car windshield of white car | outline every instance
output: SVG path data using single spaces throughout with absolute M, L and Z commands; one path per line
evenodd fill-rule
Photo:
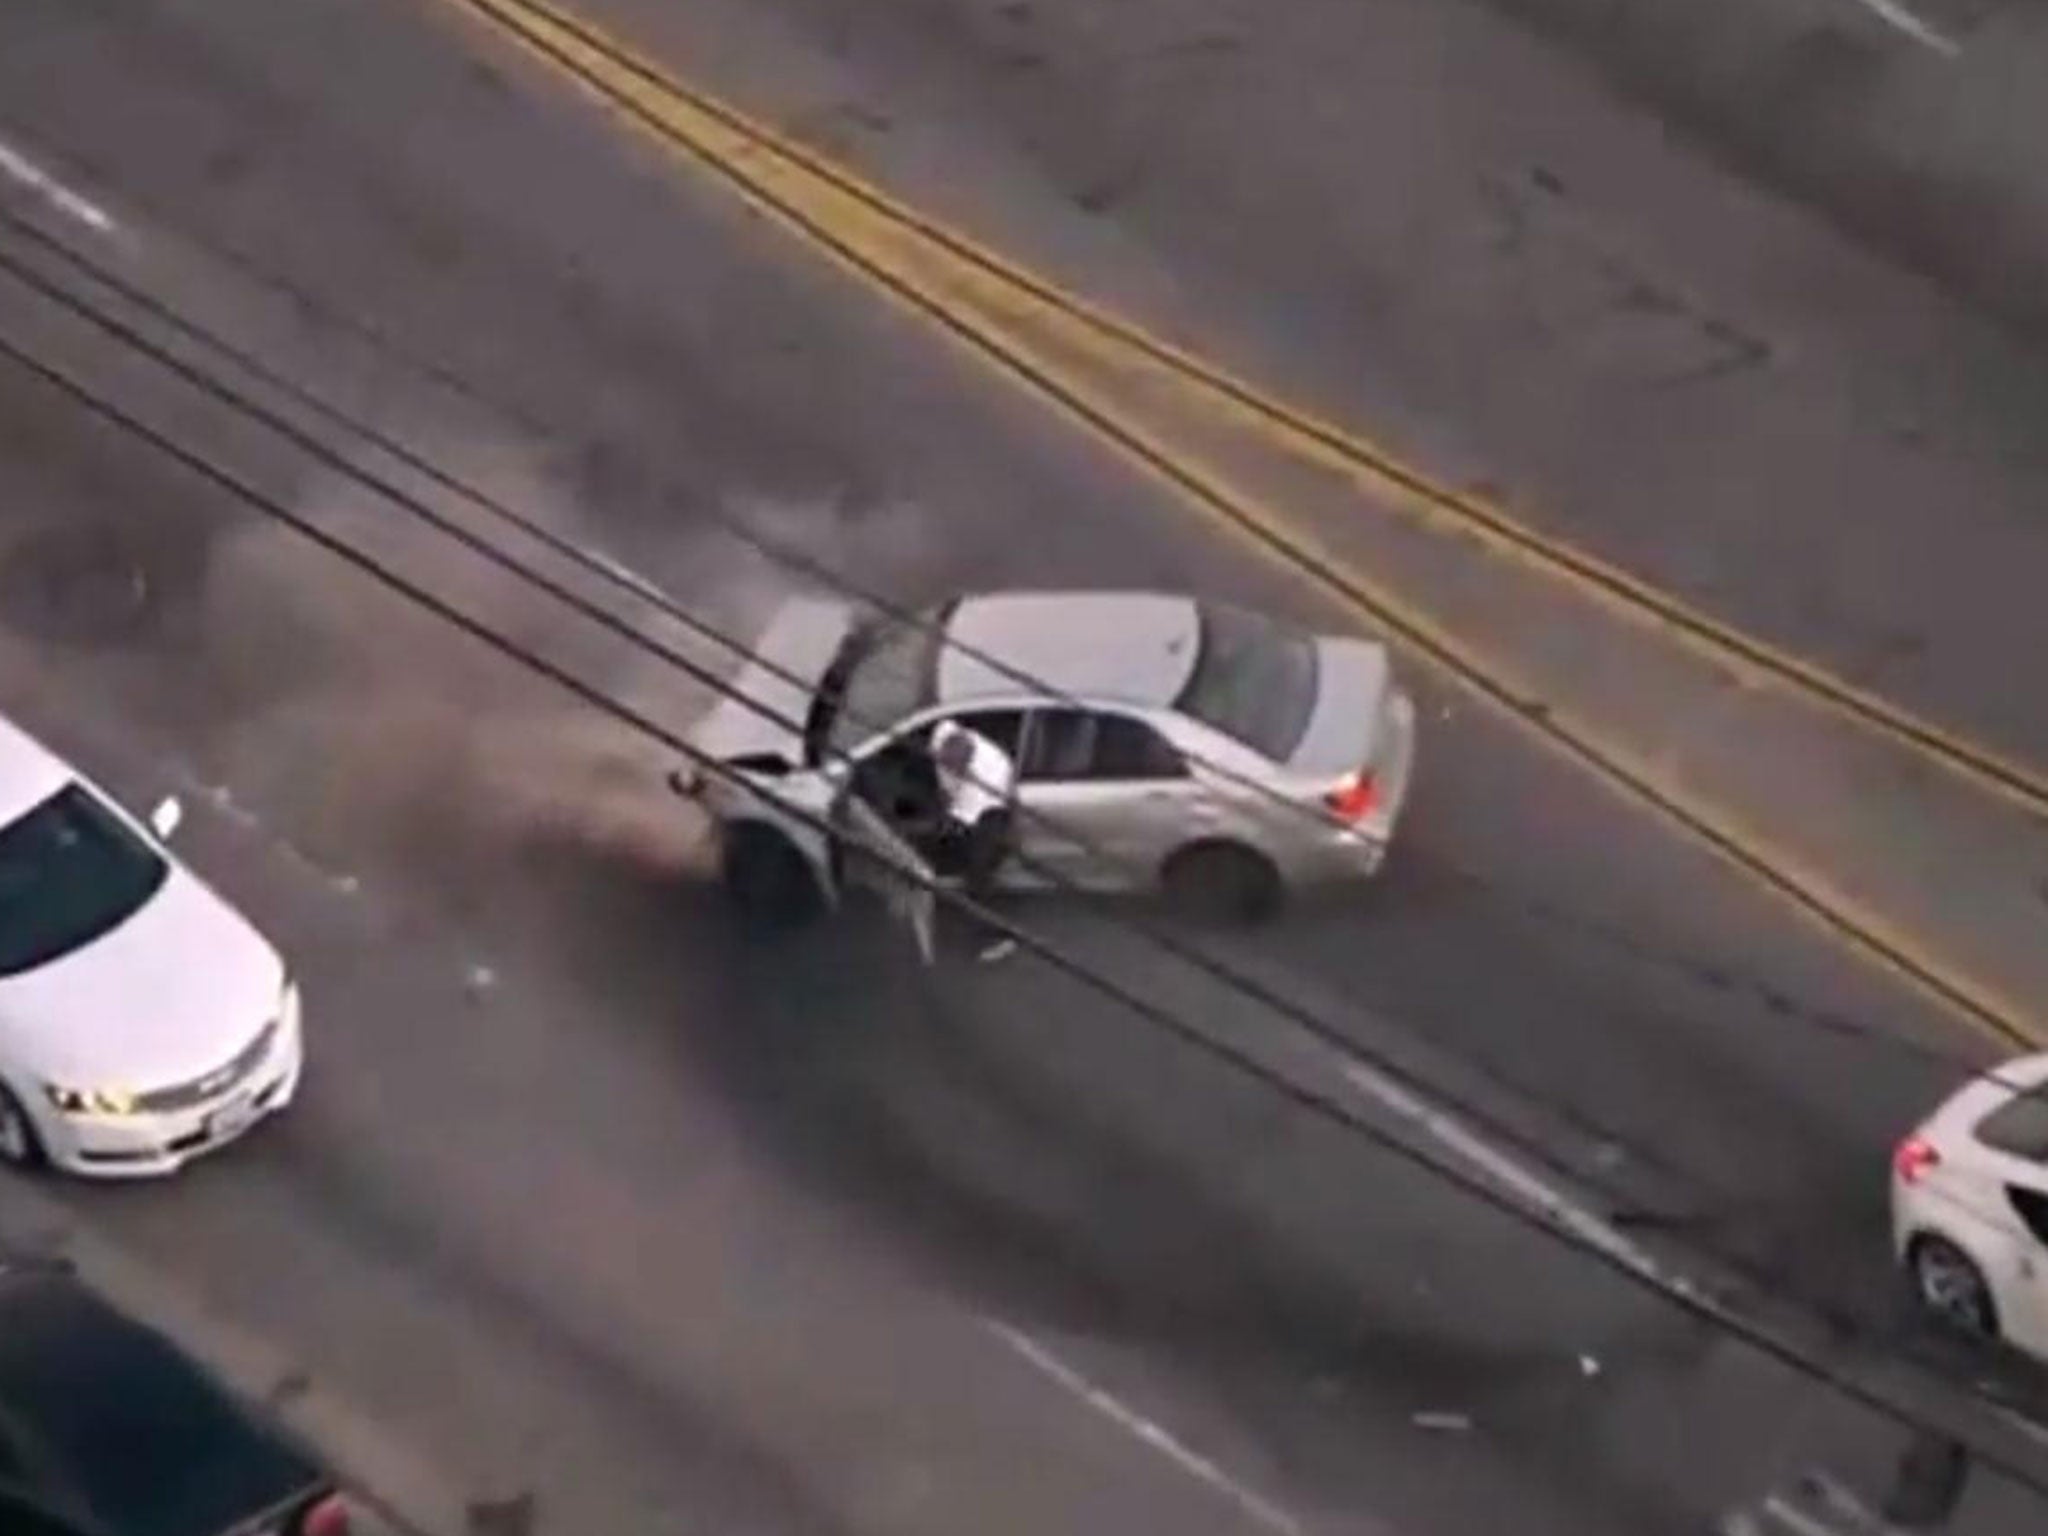
M 877 619 L 856 629 L 842 658 L 849 660 L 837 706 L 824 723 L 824 758 L 842 755 L 933 702 L 936 696 L 938 659 L 943 643 L 946 608 L 911 619 Z
M 23 973 L 59 958 L 99 938 L 126 920 L 159 890 L 170 873 L 167 861 L 84 786 L 74 783 L 0 830 L 0 977 Z
M 1226 606 L 1204 604 L 1201 610 L 1199 651 L 1193 672 L 1176 706 L 1182 713 L 1209 725 L 1278 762 L 1285 762 L 1302 742 L 1315 707 L 1320 676 L 1314 641 L 1256 614 Z

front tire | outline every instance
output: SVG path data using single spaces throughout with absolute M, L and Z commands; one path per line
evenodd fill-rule
M 45 1163 L 45 1153 L 33 1123 L 17 1098 L 6 1086 L 0 1084 L 0 1164 L 23 1170 L 39 1168 Z
M 1915 1239 L 1909 1251 L 1909 1267 L 1915 1296 L 1920 1306 L 1938 1321 L 1961 1332 L 1985 1339 L 1998 1339 L 2000 1330 L 1996 1301 L 1979 1267 L 1958 1245 L 1938 1235 L 1928 1234 Z
M 1264 855 L 1235 843 L 1202 843 L 1183 848 L 1171 856 L 1162 870 L 1162 882 L 1169 905 L 1182 915 L 1202 922 L 1252 925 L 1274 916 L 1282 903 L 1284 888 L 1279 872 Z
M 741 823 L 729 828 L 725 835 L 722 862 L 723 886 L 735 908 L 748 922 L 775 929 L 797 927 L 816 917 L 823 907 L 823 893 L 811 864 L 784 834 L 760 823 Z

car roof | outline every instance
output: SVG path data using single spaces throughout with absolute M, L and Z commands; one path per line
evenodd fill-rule
M 76 778 L 76 772 L 32 737 L 0 715 L 0 826 L 5 826 L 52 795 Z
M 938 666 L 937 695 L 942 704 L 1047 693 L 1162 708 L 1180 697 L 1197 663 L 1201 629 L 1199 604 L 1188 596 L 1130 591 L 1046 591 L 985 594 L 961 598 L 953 610 Z
M 43 1491 L 79 1508 L 98 1526 L 119 1536 L 212 1536 L 326 1487 L 323 1471 L 281 1435 L 264 1427 L 167 1340 L 119 1312 L 66 1273 L 45 1269 L 0 1270 L 0 1435 L 24 1454 Z

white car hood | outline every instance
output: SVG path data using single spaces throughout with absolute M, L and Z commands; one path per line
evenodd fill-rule
M 0 978 L 0 1055 L 14 1074 L 75 1088 L 144 1091 L 190 1081 L 230 1061 L 275 1013 L 285 972 L 279 955 L 248 922 L 193 876 L 174 865 L 160 891 L 118 927 L 68 955 L 20 975 Z
M 756 754 L 779 754 L 793 767 L 802 765 L 802 727 L 817 687 L 857 617 L 855 610 L 843 602 L 803 597 L 783 605 L 752 649 L 753 657 L 729 683 L 727 695 L 688 731 L 686 738 L 693 749 L 716 761 Z

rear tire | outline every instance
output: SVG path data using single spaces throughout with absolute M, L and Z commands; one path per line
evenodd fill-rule
M 0 1085 L 0 1164 L 24 1170 L 37 1168 L 43 1165 L 45 1158 L 43 1147 L 32 1122 L 14 1094 L 5 1085 Z
M 1171 855 L 1162 872 L 1162 883 L 1169 905 L 1181 915 L 1203 922 L 1251 925 L 1268 919 L 1279 910 L 1285 889 L 1277 869 L 1264 855 L 1235 843 L 1205 843 L 1188 846 Z
M 1946 1326 L 1980 1338 L 1997 1339 L 2001 1331 L 1995 1299 L 1979 1267 L 1958 1245 L 1938 1235 L 1928 1234 L 1915 1239 L 1909 1250 L 1908 1265 L 1916 1299 L 1923 1310 Z
M 739 823 L 725 833 L 722 863 L 723 884 L 729 900 L 744 919 L 759 926 L 781 929 L 797 927 L 815 918 L 823 908 L 823 893 L 812 866 L 785 835 L 771 827 L 755 823 Z

